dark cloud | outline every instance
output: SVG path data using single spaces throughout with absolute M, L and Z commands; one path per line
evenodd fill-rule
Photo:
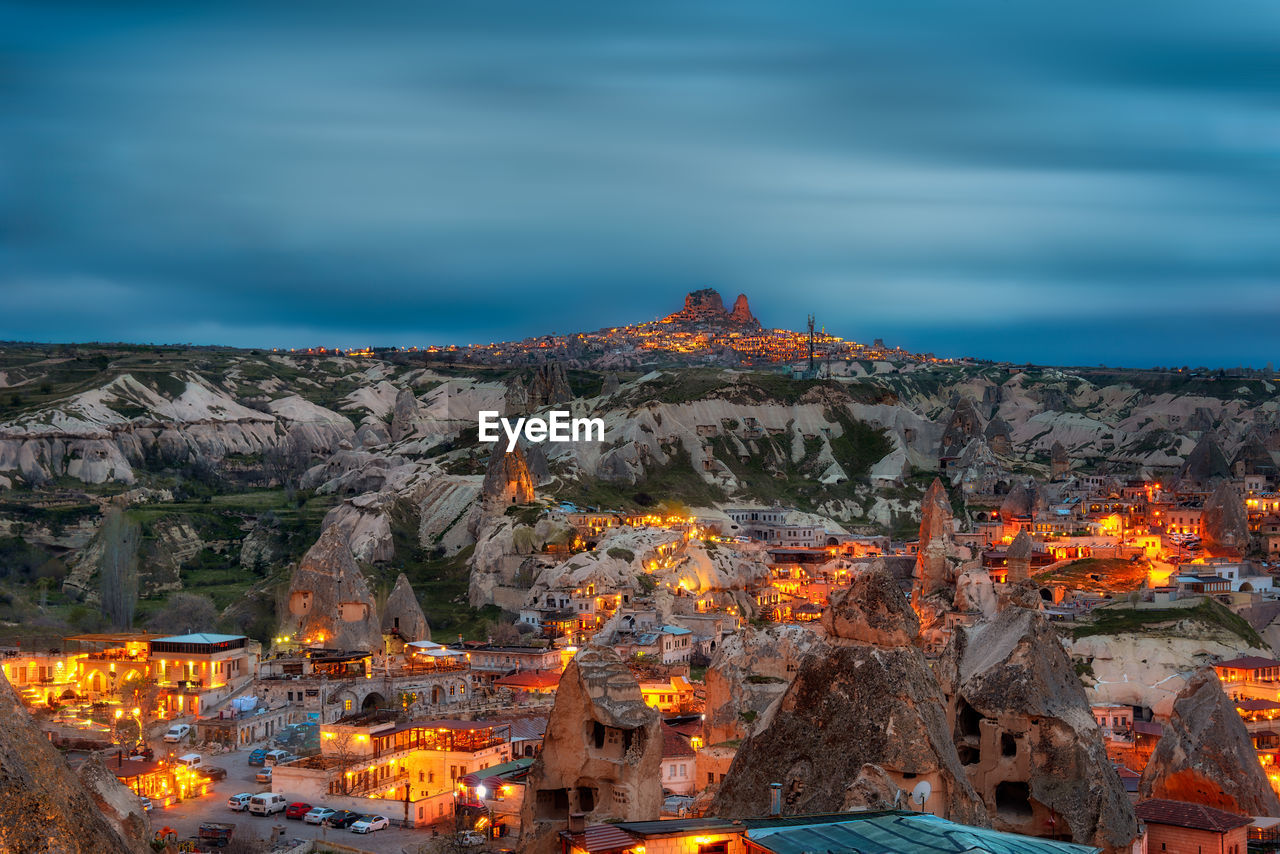
M 1265 363 L 1280 308 L 1277 160 L 1280 14 L 1271 3 L 1012 4 L 1007 2 L 725 3 L 63 3 L 0 4 L 0 338 L 188 340 L 250 345 L 470 342 L 642 320 L 668 311 L 693 286 L 747 293 L 767 324 L 797 327 L 811 310 L 832 330 L 860 339 L 879 336 L 933 352 L 1079 363 Z

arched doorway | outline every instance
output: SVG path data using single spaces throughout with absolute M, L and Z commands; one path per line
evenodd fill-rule
M 441 686 L 433 686 L 431 694 L 431 702 L 433 705 L 437 705 L 443 702 L 444 698 L 444 690 Z
M 379 692 L 370 692 L 364 699 L 361 705 L 361 711 L 366 713 L 381 709 L 390 708 L 385 698 Z

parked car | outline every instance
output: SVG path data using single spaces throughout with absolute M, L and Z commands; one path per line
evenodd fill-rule
M 485 835 L 477 831 L 471 830 L 459 831 L 456 838 L 461 845 L 469 847 L 480 845 L 484 845 L 487 841 Z
M 264 758 L 264 766 L 271 767 L 279 764 L 283 764 L 295 758 L 288 751 L 276 749 L 267 751 Z
M 353 824 L 361 818 L 361 814 L 348 810 L 338 810 L 331 815 L 325 820 L 325 824 L 330 827 L 339 828 L 346 828 Z
M 389 822 L 386 817 L 374 815 L 363 815 L 355 822 L 350 826 L 350 830 L 355 833 L 370 833 L 378 830 L 388 828 Z
M 179 724 L 170 727 L 163 737 L 164 743 L 178 743 L 190 733 L 191 727 L 185 724 Z
M 285 811 L 287 804 L 283 795 L 274 793 L 263 793 L 252 796 L 249 803 L 249 814 L 264 816 Z
M 264 766 L 267 750 L 264 748 L 259 748 L 254 750 L 250 753 L 247 761 L 249 766 Z
M 227 804 L 228 808 L 234 811 L 247 811 L 253 793 L 240 793 L 229 797 Z
M 181 756 L 176 760 L 178 764 L 182 765 L 192 770 L 201 768 L 203 764 L 203 759 L 201 755 L 196 753 L 189 753 Z
M 255 779 L 258 783 L 271 784 L 273 777 L 273 768 L 264 768 L 255 775 Z
M 140 799 L 143 808 L 145 812 L 150 812 L 153 808 L 153 804 L 150 798 L 146 796 L 141 796 Z
M 305 823 L 318 825 L 323 823 L 331 816 L 335 814 L 336 810 L 327 807 L 319 806 L 313 808 L 305 814 L 304 819 Z
M 201 768 L 201 773 L 212 780 L 221 780 L 226 778 L 227 772 L 225 768 L 214 766 L 205 766 Z
M 312 809 L 312 805 L 304 802 L 295 802 L 288 805 L 285 811 L 285 817 L 288 819 L 303 819 Z

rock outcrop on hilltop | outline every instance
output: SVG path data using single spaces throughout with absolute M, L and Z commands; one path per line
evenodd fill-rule
M 923 780 L 929 782 L 933 791 L 924 809 L 962 823 L 986 824 L 986 811 L 967 779 L 955 750 L 939 687 L 921 651 L 912 644 L 919 623 L 893 578 L 882 567 L 872 566 L 832 599 L 827 627 L 834 634 L 807 654 L 785 695 L 766 714 L 758 730 L 742 744 L 711 808 L 715 814 L 732 818 L 767 814 L 770 783 L 782 783 L 782 812 L 787 815 L 850 810 L 857 807 L 907 806 L 910 791 Z
M 280 634 L 295 638 L 300 643 L 322 643 L 329 649 L 377 652 L 382 650 L 381 628 L 376 611 L 376 603 L 341 531 L 336 527 L 330 527 L 323 532 L 318 540 L 308 551 L 292 575 L 280 625 Z
M 611 371 L 606 373 L 602 383 L 601 396 L 607 396 L 612 395 L 618 391 L 620 387 L 619 379 L 617 373 Z
M 1021 608 L 1008 608 L 993 620 L 955 632 L 936 670 L 947 701 L 955 745 L 969 780 L 982 798 L 996 829 L 1036 836 L 1065 826 L 1074 841 L 1113 850 L 1125 849 L 1139 833 L 1131 804 L 1111 763 L 1082 686 L 1056 633 L 1041 614 Z
M 1203 546 L 1211 556 L 1237 556 L 1246 551 L 1250 543 L 1249 523 L 1243 501 L 1230 481 L 1222 481 L 1203 505 L 1202 517 L 1203 531 Z
M 634 821 L 658 819 L 662 802 L 661 765 L 663 746 L 660 714 L 645 704 L 638 682 L 618 655 L 607 647 L 591 645 L 582 648 L 564 669 L 548 721 L 542 751 L 530 769 L 522 813 L 521 851 L 544 854 L 560 850 L 555 833 L 566 828 L 570 814 L 583 813 L 589 823 L 613 819 Z
M 771 624 L 762 628 L 747 626 L 722 641 L 705 675 L 706 696 L 704 729 L 706 744 L 711 745 L 746 738 L 754 728 L 753 724 L 786 690 L 798 669 L 801 660 L 821 639 L 811 628 L 798 624 Z
M 732 309 L 729 314 L 729 320 L 735 324 L 745 326 L 760 327 L 759 321 L 755 318 L 750 309 L 747 298 L 745 294 L 739 294 L 735 300 Z
M 0 675 L 0 851 L 43 854 L 149 854 L 147 823 L 138 798 L 111 775 L 85 772 L 92 789 L 68 767 L 64 759 L 38 728 L 5 678 Z M 102 812 L 100 802 L 111 806 L 115 823 Z
M 394 634 L 406 642 L 431 640 L 431 633 L 427 620 L 415 593 L 406 576 L 400 573 L 383 608 L 381 630 L 384 635 Z
M 481 503 L 485 510 L 502 510 L 509 506 L 527 504 L 534 500 L 535 483 L 522 446 L 518 443 L 508 452 L 504 440 L 500 439 L 490 457 L 481 489 Z
M 1226 696 L 1213 668 L 1201 668 L 1190 680 L 1174 702 L 1172 713 L 1163 728 L 1163 734 L 1148 762 L 1139 785 L 1139 797 L 1189 801 L 1243 815 L 1280 815 L 1280 803 L 1259 763 L 1248 732 L 1233 702 Z

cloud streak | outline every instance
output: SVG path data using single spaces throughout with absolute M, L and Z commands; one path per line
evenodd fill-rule
M 797 327 L 810 310 L 830 329 L 861 340 L 879 336 L 935 352 L 1080 363 L 1267 362 L 1271 327 L 1279 320 L 1280 214 L 1277 13 L 1268 3 L 1015 5 L 987 0 L 955 5 L 876 1 L 849 6 L 829 3 L 474 4 L 126 4 L 0 3 L 0 338 L 188 340 L 253 346 L 483 341 L 647 319 L 666 312 L 693 286 L 747 293 L 766 324 Z M 86 281 L 115 289 L 85 299 Z

